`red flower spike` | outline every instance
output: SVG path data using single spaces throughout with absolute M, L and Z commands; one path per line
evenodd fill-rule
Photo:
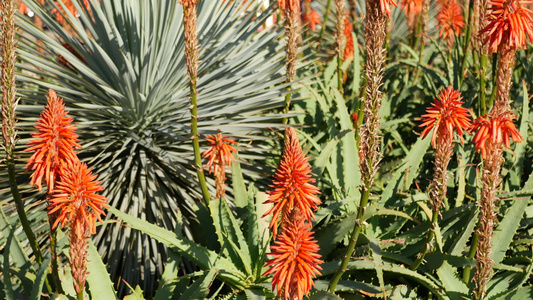
M 317 187 L 312 185 L 315 181 L 311 176 L 311 168 L 308 162 L 309 157 L 306 157 L 301 147 L 295 130 L 291 127 L 286 129 L 285 138 L 285 147 L 284 152 L 273 179 L 272 190 L 268 192 L 269 198 L 264 204 L 273 203 L 274 207 L 267 211 L 262 217 L 272 214 L 272 219 L 269 227 L 272 228 L 274 239 L 277 235 L 280 216 L 282 221 L 287 219 L 286 215 L 296 208 L 300 210 L 304 219 L 310 222 L 314 215 L 313 211 L 321 202 L 316 195 L 320 193 Z
M 524 140 L 514 124 L 516 117 L 512 112 L 506 112 L 496 117 L 484 115 L 476 119 L 469 129 L 470 133 L 476 131 L 473 140 L 477 151 L 481 152 L 483 158 L 485 159 L 487 151 L 487 143 L 503 143 L 508 148 L 510 148 L 510 141 L 511 137 L 515 142 L 521 142 Z
M 413 16 L 417 15 L 422 12 L 423 8 L 423 4 L 424 0 L 401 0 L 401 9 L 404 9 L 407 16 Z
M 344 34 L 346 38 L 346 44 L 344 54 L 344 59 L 346 60 L 352 57 L 353 57 L 354 51 L 354 42 L 352 34 L 353 30 L 353 26 L 349 19 L 349 13 L 345 15 L 344 22 Z
M 286 10 L 290 10 L 294 12 L 299 12 L 300 10 L 300 0 L 278 0 L 278 4 L 280 9 L 286 11 Z
M 320 260 L 319 247 L 317 243 L 313 238 L 310 224 L 305 223 L 303 218 L 298 220 L 289 222 L 272 246 L 270 255 L 272 259 L 268 260 L 265 266 L 270 268 L 263 276 L 274 274 L 272 281 L 272 288 L 277 290 L 278 297 L 286 299 L 302 299 L 311 289 L 314 285 L 313 279 L 320 275 L 322 261 Z
M 316 30 L 316 26 L 317 24 L 321 24 L 320 16 L 315 10 L 311 9 L 310 9 L 303 14 L 302 15 L 302 21 L 310 27 L 313 32 Z
M 395 0 L 380 0 L 380 5 L 381 13 L 389 17 L 391 16 L 391 5 L 397 7 L 397 4 Z
M 97 175 L 93 175 L 91 171 L 85 163 L 76 160 L 62 166 L 60 178 L 54 191 L 52 198 L 50 199 L 49 214 L 54 214 L 57 210 L 59 214 L 53 226 L 54 229 L 60 223 L 62 228 L 69 222 L 72 231 L 73 229 L 79 237 L 85 236 L 86 229 L 91 234 L 96 234 L 96 219 L 102 222 L 101 215 L 105 215 L 103 208 L 109 207 L 107 203 L 108 199 L 96 193 L 105 190 L 100 184 L 100 181 L 96 181 Z
M 531 15 L 533 11 L 524 6 L 533 3 L 533 1 L 513 0 L 493 0 L 488 2 L 491 6 L 488 10 L 486 20 L 488 25 L 480 31 L 480 34 L 487 34 L 485 41 L 489 46 L 489 52 L 493 53 L 497 52 L 501 44 L 515 49 L 526 48 L 526 39 L 533 40 L 533 19 Z
M 453 131 L 456 130 L 462 143 L 464 144 L 463 133 L 471 127 L 470 116 L 467 110 L 461 106 L 464 102 L 461 102 L 460 92 L 455 90 L 450 86 L 447 88 L 443 88 L 438 96 L 426 111 L 428 113 L 422 116 L 422 124 L 418 127 L 425 127 L 421 134 L 424 139 L 433 128 L 432 141 L 432 145 L 434 149 L 436 146 L 436 142 L 440 139 L 446 140 L 451 143 L 453 139 Z
M 441 8 L 436 18 L 438 22 L 438 27 L 440 27 L 439 37 L 447 40 L 449 45 L 452 45 L 454 40 L 455 35 L 459 35 L 461 31 L 465 26 L 463 13 L 461 7 L 453 0 L 449 0 L 451 1 L 441 3 Z
M 232 152 L 237 152 L 237 150 L 230 145 L 236 143 L 236 141 L 227 137 L 223 137 L 221 132 L 218 132 L 216 136 L 208 136 L 206 139 L 208 143 L 211 147 L 202 154 L 203 157 L 208 159 L 206 166 L 210 174 L 214 167 L 214 171 L 216 180 L 217 199 L 225 195 L 225 167 L 226 163 L 230 168 L 231 161 L 235 161 Z
M 34 139 L 27 144 L 31 146 L 24 151 L 35 151 L 26 164 L 27 171 L 33 170 L 30 184 L 36 186 L 40 191 L 43 177 L 44 177 L 50 193 L 54 188 L 54 183 L 57 179 L 60 173 L 60 168 L 63 163 L 77 159 L 74 148 L 82 148 L 77 142 L 76 127 L 72 124 L 73 118 L 67 116 L 62 99 L 58 98 L 56 92 L 50 89 L 47 97 L 48 103 L 44 111 L 39 118 L 35 127 L 39 132 L 30 133 Z

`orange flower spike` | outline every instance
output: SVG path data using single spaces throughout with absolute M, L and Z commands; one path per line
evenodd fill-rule
M 508 112 L 495 117 L 485 115 L 476 119 L 469 129 L 470 133 L 476 131 L 473 141 L 477 150 L 481 153 L 483 158 L 486 158 L 487 146 L 487 142 L 493 143 L 503 143 L 508 148 L 510 148 L 510 141 L 511 137 L 515 142 L 522 142 L 523 140 L 522 136 L 515 126 L 514 123 L 516 116 L 510 112 Z
M 320 193 L 319 189 L 310 183 L 316 182 L 311 176 L 311 168 L 308 162 L 309 157 L 306 157 L 301 147 L 295 130 L 291 127 L 286 129 L 285 138 L 285 146 L 283 154 L 274 176 L 272 186 L 273 190 L 268 192 L 269 198 L 264 204 L 272 203 L 275 205 L 265 213 L 262 217 L 272 214 L 272 219 L 269 227 L 272 228 L 274 239 L 277 235 L 279 219 L 284 220 L 286 214 L 290 213 L 294 208 L 299 208 L 302 214 L 304 219 L 310 222 L 314 215 L 313 210 L 322 202 L 316 195 Z
M 425 0 L 401 0 L 401 8 L 405 10 L 405 15 L 410 16 L 416 15 L 422 12 L 423 6 L 423 1 Z
M 465 25 L 464 21 L 464 17 L 460 6 L 453 0 L 449 0 L 451 1 L 441 3 L 441 8 L 436 18 L 438 22 L 438 26 L 440 27 L 439 37 L 441 37 L 448 40 L 449 45 L 453 44 L 454 35 L 458 35 Z
M 494 0 L 489 2 L 490 6 L 485 21 L 489 24 L 479 32 L 481 34 L 488 33 L 485 41 L 489 46 L 489 51 L 493 53 L 497 52 L 499 47 L 503 45 L 516 49 L 523 48 L 525 49 L 527 45 L 526 39 L 533 40 L 533 20 L 532 16 L 533 12 L 524 5 L 533 3 L 533 1 L 515 0 Z
M 352 35 L 353 30 L 353 26 L 349 19 L 349 13 L 347 13 L 344 19 L 344 34 L 346 38 L 346 43 L 344 55 L 344 59 L 346 60 L 352 57 L 354 52 L 354 41 Z
M 421 134 L 424 139 L 433 128 L 432 141 L 432 145 L 434 149 L 436 146 L 436 142 L 440 139 L 445 139 L 449 142 L 452 142 L 454 129 L 456 130 L 462 143 L 464 142 L 463 135 L 464 131 L 468 130 L 471 126 L 470 117 L 468 110 L 462 107 L 460 92 L 455 90 L 450 86 L 447 88 L 443 88 L 437 97 L 431 105 L 431 107 L 426 110 L 427 114 L 422 115 L 422 124 L 418 127 L 425 127 Z
M 300 0 L 278 0 L 278 5 L 281 10 L 291 10 L 294 12 L 299 12 L 300 10 Z
M 54 229 L 59 223 L 63 228 L 68 222 L 82 235 L 85 228 L 93 235 L 96 231 L 96 219 L 102 222 L 101 215 L 105 215 L 104 208 L 109 207 L 107 198 L 96 193 L 104 190 L 99 181 L 96 181 L 97 175 L 93 175 L 91 171 L 86 164 L 77 160 L 62 166 L 61 175 L 50 201 L 49 214 L 54 214 L 57 210 L 59 214 L 53 226 Z
M 311 289 L 314 285 L 313 279 L 320 275 L 322 261 L 320 260 L 319 247 L 317 243 L 313 238 L 310 224 L 306 224 L 304 219 L 293 221 L 290 222 L 271 247 L 272 253 L 268 254 L 273 258 L 267 261 L 265 267 L 270 268 L 263 276 L 274 274 L 272 281 L 272 287 L 277 290 L 278 297 L 286 299 L 302 299 Z
M 56 92 L 50 89 L 47 98 L 48 102 L 35 127 L 39 132 L 30 133 L 34 139 L 28 143 L 29 147 L 24 152 L 35 151 L 26 164 L 27 171 L 33 170 L 30 184 L 36 186 L 40 191 L 43 177 L 44 176 L 49 192 L 53 192 L 54 184 L 59 175 L 61 165 L 66 161 L 74 160 L 76 156 L 75 149 L 82 147 L 77 143 L 78 139 L 75 126 L 72 124 L 73 118 L 66 116 L 68 112 L 66 111 L 62 100 L 57 96 Z
M 381 13 L 385 15 L 390 18 L 391 16 L 391 5 L 397 7 L 397 4 L 395 0 L 380 0 L 380 3 Z
M 315 10 L 311 9 L 309 9 L 306 13 L 302 14 L 302 21 L 307 24 L 311 29 L 314 32 L 316 30 L 316 26 L 317 24 L 321 24 L 320 16 Z
M 238 152 L 231 144 L 236 144 L 236 141 L 226 136 L 223 137 L 221 132 L 218 132 L 216 136 L 211 135 L 206 138 L 206 140 L 211 147 L 202 154 L 203 158 L 208 158 L 208 162 L 206 164 L 206 168 L 208 168 L 210 174 L 215 164 L 225 165 L 226 163 L 230 168 L 231 161 L 235 161 L 232 152 Z

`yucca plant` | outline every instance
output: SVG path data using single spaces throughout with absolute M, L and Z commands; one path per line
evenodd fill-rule
M 63 95 L 78 125 L 80 138 L 85 144 L 79 158 L 89 163 L 104 183 L 110 205 L 128 214 L 173 231 L 183 215 L 183 235 L 197 242 L 210 245 L 201 234 L 197 213 L 206 209 L 197 202 L 202 198 L 195 179 L 190 125 L 188 80 L 184 55 L 183 18 L 182 7 L 174 0 L 127 1 L 117 0 L 72 1 L 77 13 L 73 14 L 61 1 L 47 1 L 29 0 L 24 2 L 43 21 L 46 31 L 41 30 L 24 16 L 19 22 L 22 32 L 19 53 L 22 61 L 18 78 L 22 82 L 19 131 L 23 145 L 33 129 L 32 125 L 44 103 L 46 89 L 53 88 Z M 242 142 L 254 140 L 254 144 L 241 152 L 244 160 L 261 156 L 254 155 L 265 138 L 262 132 L 281 123 L 284 116 L 278 113 L 283 104 L 283 45 L 279 28 L 263 28 L 265 21 L 272 13 L 272 8 L 261 13 L 256 3 L 244 5 L 245 0 L 229 1 L 204 0 L 198 3 L 198 34 L 200 47 L 198 124 L 200 139 L 219 130 Z M 114 279 L 121 278 L 132 286 L 139 284 L 148 292 L 157 284 L 155 280 L 166 258 L 165 247 L 116 222 L 107 222 L 94 239 Z M 34 191 L 26 187 L 26 205 L 36 205 L 36 198 L 27 193 Z M 257 173 L 253 166 L 243 165 L 249 177 Z M 209 189 L 214 196 L 214 178 L 208 178 Z M 65 20 L 62 25 L 56 19 L 59 13 Z M 23 156 L 18 170 L 22 176 Z M 32 206 L 35 213 L 44 207 Z M 123 292 L 126 285 L 120 284 Z

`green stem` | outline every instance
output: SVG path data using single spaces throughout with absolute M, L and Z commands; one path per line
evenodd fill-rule
M 467 257 L 471 259 L 475 257 L 479 240 L 479 237 L 477 233 L 474 233 L 474 234 L 469 252 Z M 472 268 L 473 267 L 465 267 L 463 270 L 463 274 L 462 279 L 463 277 L 463 282 L 467 284 L 470 282 L 470 276 Z
M 11 190 L 16 206 L 19 218 L 20 218 L 23 229 L 29 241 L 31 247 L 35 256 L 37 263 L 41 264 L 43 259 L 40 249 L 35 236 L 32 230 L 24 209 L 24 205 L 21 198 L 16 180 L 15 164 L 12 158 L 8 158 L 7 163 L 8 173 Z
M 77 293 L 77 295 L 76 299 L 79 300 L 83 300 L 84 299 L 83 296 L 83 291 L 79 293 Z
M 331 8 L 331 4 L 332 0 L 328 0 L 324 17 L 323 23 L 319 37 L 318 41 L 322 41 L 322 38 L 325 32 L 325 30 L 327 26 L 327 22 L 330 14 Z M 317 44 L 320 45 L 320 43 Z
M 344 273 L 345 272 L 357 242 L 357 240 L 362 228 L 362 224 L 370 194 L 370 192 L 368 189 L 363 192 L 362 197 L 360 204 L 358 208 L 357 216 L 352 233 L 350 238 L 350 242 L 347 248 L 340 266 L 339 267 L 330 282 L 329 289 L 328 289 L 331 293 L 335 293 L 336 286 Z
M 430 247 L 435 236 L 435 232 L 437 225 L 439 213 L 437 211 L 433 211 L 432 218 L 431 222 L 432 222 L 430 231 L 427 237 L 426 242 L 418 257 L 415 261 L 411 266 L 411 270 L 416 270 L 424 260 L 425 255 L 428 253 Z
M 461 72 L 459 75 L 459 84 L 456 88 L 461 88 L 464 78 L 464 74 L 466 66 L 468 55 L 467 55 L 470 42 L 472 27 L 473 2 L 475 1 L 471 0 L 470 1 L 468 19 L 468 24 L 467 28 L 465 41 L 463 47 L 463 58 L 461 66 Z
M 338 84 L 338 88 L 340 93 L 343 94 L 343 75 L 342 66 L 343 62 L 341 57 L 339 54 L 337 57 L 337 68 Z
M 486 98 L 486 80 L 485 82 L 487 64 L 488 62 L 488 58 L 486 53 L 483 53 L 480 58 L 480 75 L 479 73 L 480 79 L 480 114 L 483 115 L 487 113 Z
M 191 103 L 191 125 L 193 144 L 196 168 L 196 171 L 201 189 L 203 197 L 204 202 L 208 207 L 210 200 L 210 196 L 209 191 L 207 187 L 201 155 L 200 150 L 198 129 L 197 102 L 197 94 L 196 78 L 194 78 L 190 85 Z
M 288 87 L 287 90 L 287 94 L 285 95 L 284 108 L 283 112 L 286 114 L 290 111 L 290 106 L 291 98 L 292 94 L 291 87 Z M 289 119 L 288 117 L 284 117 L 283 122 L 283 124 L 288 124 Z
M 64 291 L 62 289 L 61 282 L 58 269 L 59 269 L 58 261 L 57 248 L 57 228 L 55 228 L 50 230 L 50 248 L 52 261 L 51 259 L 51 265 L 52 271 L 51 276 L 55 284 L 56 290 L 59 294 L 64 294 Z M 52 225 L 51 223 L 50 227 L 50 229 Z

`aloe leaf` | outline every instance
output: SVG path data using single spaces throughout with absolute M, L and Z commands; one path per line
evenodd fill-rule
M 310 294 L 309 297 L 310 300 L 341 300 L 342 298 L 335 294 L 327 291 L 322 290 Z
M 34 299 L 37 300 L 41 299 L 41 295 L 46 277 L 48 275 L 51 262 L 51 254 L 49 251 L 45 256 L 37 274 L 34 286 L 33 286 L 31 294 L 30 299 Z
M 421 136 L 413 146 L 412 146 L 410 151 L 402 162 L 402 166 L 395 171 L 393 175 L 382 194 L 379 203 L 380 207 L 389 207 L 395 198 L 396 191 L 401 188 L 400 184 L 405 184 L 406 186 L 410 186 L 415 177 L 418 175 L 418 169 L 423 160 L 424 156 L 430 144 L 431 139 L 427 138 L 422 140 Z M 408 171 L 407 175 L 404 174 Z
M 440 287 L 431 280 L 425 276 L 401 266 L 383 262 L 383 271 L 386 272 L 398 275 L 401 275 L 411 279 L 424 286 L 441 299 L 449 299 L 448 297 L 440 292 Z M 367 261 L 358 260 L 349 262 L 347 269 L 348 271 L 367 270 L 374 270 L 375 266 L 373 262 Z M 338 270 L 339 262 L 328 262 L 320 266 L 323 268 L 322 272 L 322 276 L 324 276 L 332 274 Z
M 134 290 L 129 284 L 125 283 L 130 289 L 131 290 L 131 294 L 125 297 L 124 296 L 124 300 L 146 300 L 143 294 L 143 291 L 139 285 L 136 286 Z
M 355 135 L 352 122 L 350 117 L 350 113 L 347 108 L 343 97 L 337 89 L 333 89 L 333 95 L 337 109 L 341 131 L 350 130 L 342 139 L 342 157 L 343 161 L 342 165 L 343 171 L 343 177 L 341 177 L 341 185 L 347 190 L 348 194 L 353 196 L 357 191 L 357 189 L 361 183 L 361 175 L 359 171 L 359 161 L 358 148 L 356 144 Z
M 25 291 L 31 291 L 34 284 L 34 281 L 29 278 L 30 274 L 36 274 L 32 264 L 21 245 L 18 239 L 15 235 L 16 228 L 11 226 L 8 221 L 2 209 L 0 209 L 0 226 L 3 236 L 6 237 L 6 245 L 4 249 L 4 260 L 7 252 L 7 261 L 3 261 L 9 267 L 10 257 L 13 262 L 15 267 L 19 268 L 19 278 Z M 5 278 L 9 279 L 9 276 L 4 276 L 4 280 L 6 280 Z M 7 242 L 7 238 L 12 238 L 9 242 Z M 4 273 L 9 275 L 9 270 L 8 273 Z
M 324 227 L 320 228 L 315 231 L 315 238 L 320 246 L 319 254 L 323 257 L 327 257 L 332 250 L 336 248 L 339 242 L 343 240 L 345 236 L 349 234 L 353 228 L 356 220 L 356 212 L 352 212 L 347 214 L 343 217 L 339 219 L 331 221 Z
M 374 263 L 380 288 L 384 297 L 386 297 L 385 285 L 383 275 L 383 266 L 382 255 L 381 251 L 380 240 L 367 234 L 367 238 L 368 238 L 370 244 L 370 248 L 372 252 L 372 256 Z
M 150 236 L 166 246 L 173 247 L 182 255 L 202 268 L 207 269 L 220 268 L 220 278 L 227 281 L 235 287 L 240 289 L 244 288 L 243 283 L 244 274 L 236 268 L 232 262 L 223 257 L 220 257 L 218 254 L 188 240 L 179 239 L 176 234 L 162 228 L 126 214 L 112 207 L 107 210 L 121 219 L 131 227 L 144 233 Z
M 237 208 L 237 212 L 244 212 L 248 205 L 248 195 L 244 181 L 243 177 L 240 163 L 238 160 L 238 154 L 236 153 L 234 154 L 236 161 L 231 163 L 231 174 L 233 190 L 233 194 L 236 208 Z
M 207 272 L 199 278 L 191 285 L 187 289 L 182 295 L 180 299 L 186 300 L 191 299 L 205 299 L 209 291 L 209 287 L 216 277 L 218 273 L 218 269 L 212 268 Z
M 519 226 L 525 210 L 528 204 L 527 198 L 523 198 L 514 200 L 514 202 L 504 215 L 503 219 L 498 225 L 494 233 L 492 240 L 492 247 L 494 252 L 491 254 L 491 258 L 497 263 L 500 263 L 504 259 L 506 251 L 507 251 Z
M 527 143 L 529 132 L 528 127 L 529 129 L 528 119 L 529 121 L 529 99 L 526 82 L 522 80 L 522 107 L 521 120 L 519 128 L 521 134 L 525 142 L 517 143 L 514 151 L 515 159 L 514 165 L 510 172 L 510 181 L 514 188 L 518 188 L 520 185 L 520 179 L 522 175 L 524 167 L 526 156 L 526 149 Z
M 522 273 L 510 272 L 506 272 L 498 274 L 491 279 L 487 284 L 487 292 L 486 299 L 496 300 L 497 299 L 501 299 L 520 288 L 523 285 L 529 280 L 531 272 L 533 269 L 533 264 L 529 264 L 529 265 L 525 267 Z
M 336 287 L 336 292 L 359 292 L 367 296 L 371 296 L 372 295 L 376 297 L 382 296 L 382 292 L 379 287 L 373 285 L 368 283 L 352 280 L 340 280 Z M 323 290 L 327 290 L 329 285 L 329 281 L 325 280 L 315 280 L 315 290 L 321 291 Z
M 89 240 L 88 254 L 89 254 L 87 266 L 88 275 L 87 276 L 88 289 L 92 299 L 97 300 L 117 299 L 116 293 L 113 287 L 113 283 L 110 278 L 110 276 L 96 248 L 91 240 Z
M 169 257 L 166 264 L 162 277 L 159 282 L 159 286 L 154 297 L 154 300 L 165 300 L 172 299 L 173 294 L 176 287 L 176 283 L 172 282 L 178 277 L 179 264 L 182 257 L 173 250 L 171 248 L 168 252 Z
M 7 300 L 15 300 L 13 288 L 11 281 L 10 265 L 10 261 L 9 257 L 10 257 L 11 244 L 13 240 L 14 236 L 14 230 L 11 230 L 7 238 L 7 239 L 3 255 L 3 281 L 4 293 Z
M 452 300 L 461 300 L 468 296 L 469 292 L 469 288 L 466 285 L 458 276 L 457 270 L 453 268 L 445 261 L 439 269 L 438 268 L 437 274 L 441 282 L 445 289 L 446 293 L 450 298 Z

